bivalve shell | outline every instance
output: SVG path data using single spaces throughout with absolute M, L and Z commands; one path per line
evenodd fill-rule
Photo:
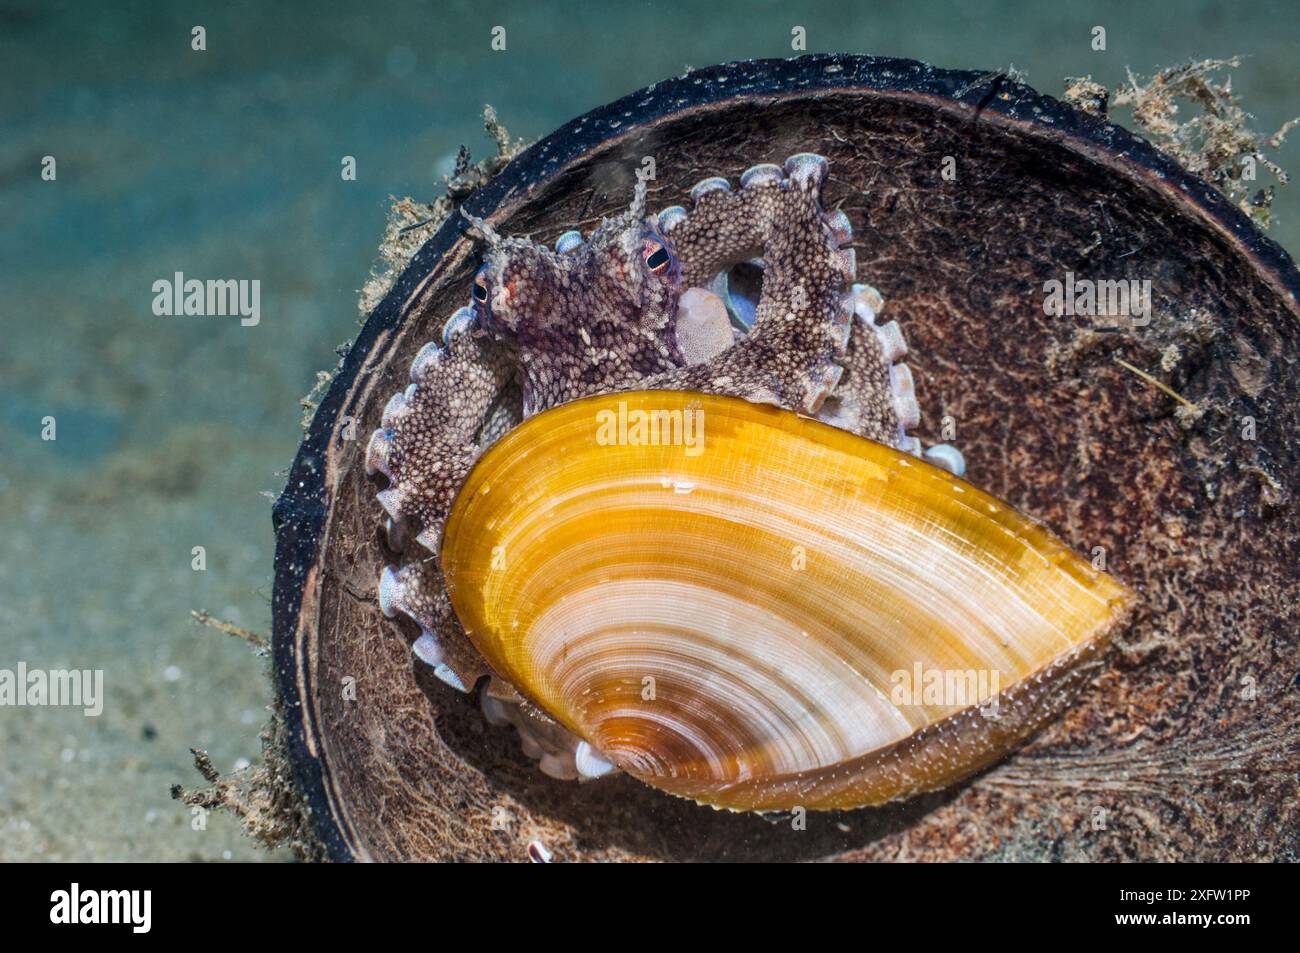
M 445 533 L 443 563 L 452 602 L 470 637 L 500 677 L 623 770 L 658 788 L 708 804 L 739 810 L 833 809 L 875 804 L 946 786 L 1001 757 L 1062 708 L 1080 665 L 1103 646 L 1129 600 L 1127 589 L 1007 505 L 915 457 L 783 410 L 714 395 L 642 390 L 585 399 L 540 414 L 508 434 L 485 455 L 460 493 Z

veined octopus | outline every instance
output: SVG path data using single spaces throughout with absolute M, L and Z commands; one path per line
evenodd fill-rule
M 449 600 L 437 556 L 452 503 L 481 453 L 524 418 L 589 395 L 636 390 L 673 390 L 732 396 L 809 415 L 857 435 L 929 460 L 960 476 L 965 468 L 960 453 L 947 443 L 924 449 L 911 431 L 920 419 L 902 331 L 895 321 L 881 322 L 882 296 L 866 284 L 857 284 L 850 225 L 844 212 L 823 210 L 820 198 L 829 163 L 817 154 L 798 154 L 783 165 L 756 164 L 741 176 L 736 190 L 724 178 L 706 178 L 691 189 L 692 210 L 674 207 L 646 216 L 646 183 L 639 181 L 629 210 L 602 223 L 589 237 L 568 231 L 550 249 L 524 238 L 502 237 L 482 221 L 469 219 L 487 246 L 483 264 L 473 280 L 472 301 L 447 320 L 441 342 L 426 344 L 412 363 L 409 388 L 391 398 L 367 448 L 366 471 L 388 479 L 378 498 L 388 516 L 388 539 L 408 556 L 403 565 L 385 568 L 377 590 L 385 615 L 405 614 L 421 627 L 413 651 L 443 682 L 469 692 L 487 675 L 480 702 L 490 722 L 515 724 L 527 753 L 555 778 L 596 777 L 612 770 L 611 762 L 496 676 L 467 638 Z

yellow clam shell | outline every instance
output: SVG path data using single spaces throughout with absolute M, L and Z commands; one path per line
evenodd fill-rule
M 739 810 L 833 809 L 871 805 L 943 787 L 1002 757 L 1061 709 L 1081 676 L 1080 664 L 1100 651 L 1131 600 L 1127 589 L 1010 507 L 920 459 L 795 414 L 731 398 L 669 391 L 643 391 L 587 398 L 539 414 L 508 434 L 485 454 L 460 492 L 445 530 L 442 563 L 452 603 L 470 638 L 500 677 L 627 772 L 658 788 L 708 804 Z

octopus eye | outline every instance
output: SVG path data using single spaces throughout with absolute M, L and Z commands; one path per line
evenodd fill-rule
M 644 243 L 644 259 L 647 267 L 653 274 L 662 274 L 667 271 L 672 261 L 672 255 L 663 244 L 655 239 L 646 239 Z
M 488 266 L 483 266 L 475 276 L 472 289 L 472 295 L 474 300 L 479 303 L 486 303 L 488 299 L 488 292 L 485 274 Z

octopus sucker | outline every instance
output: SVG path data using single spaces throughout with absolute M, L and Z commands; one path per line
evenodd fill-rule
M 948 445 L 925 448 L 913 433 L 922 417 L 901 326 L 878 320 L 886 302 L 879 291 L 859 281 L 849 218 L 821 207 L 828 160 L 803 153 L 747 169 L 736 188 L 724 177 L 703 178 L 689 193 L 690 204 L 647 215 L 645 184 L 639 182 L 629 208 L 586 235 L 566 231 L 551 248 L 469 221 L 486 246 L 468 304 L 446 320 L 440 344 L 425 344 L 411 365 L 411 386 L 390 401 L 364 455 L 402 563 L 385 569 L 377 587 L 382 611 L 414 620 L 421 630 L 413 651 L 444 682 L 464 692 L 478 689 L 485 718 L 517 729 L 525 753 L 555 778 L 592 780 L 621 769 L 671 793 L 734 810 L 862 806 L 944 786 L 1003 753 L 1057 709 L 1031 703 L 1010 731 L 973 723 L 962 705 L 919 706 L 911 713 L 883 699 L 891 669 L 919 662 L 1005 672 L 1018 693 L 1104 646 L 1125 598 L 1122 586 L 1095 572 L 1008 507 L 975 515 L 954 478 L 966 469 L 960 450 Z M 623 454 L 621 446 L 592 446 L 592 415 L 622 413 L 614 396 L 683 425 L 702 413 L 702 458 Z M 590 634 L 589 669 L 575 674 L 545 648 L 551 632 Z M 648 708 L 618 694 L 648 676 L 663 684 L 677 704 Z M 818 570 L 775 586 L 795 550 L 813 552 Z M 740 492 L 729 475 L 753 470 L 782 480 Z M 539 588 L 515 604 L 495 588 L 503 577 Z M 1025 552 L 1053 551 L 1047 567 L 1022 565 Z M 1007 573 L 990 578 L 990 559 L 1002 548 Z M 571 505 L 572 527 L 551 521 L 558 507 Z M 546 592 L 567 595 L 543 614 Z M 693 582 L 672 576 L 681 565 L 692 566 Z

